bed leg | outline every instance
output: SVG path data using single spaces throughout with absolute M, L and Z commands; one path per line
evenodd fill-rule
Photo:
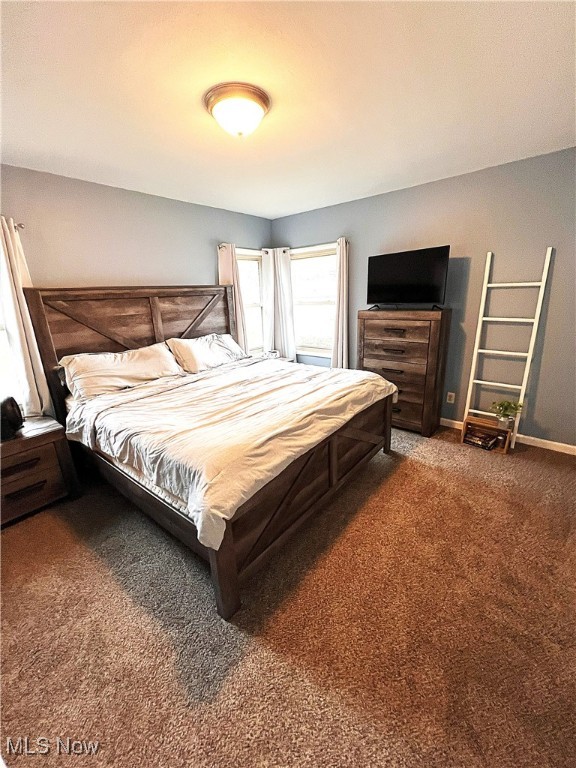
M 391 432 L 392 410 L 392 395 L 390 395 L 386 398 L 385 419 L 385 440 L 384 444 L 383 451 L 386 454 L 390 453 L 391 449 Z
M 219 550 L 210 550 L 209 558 L 212 580 L 216 599 L 218 615 L 227 620 L 232 617 L 240 607 L 239 581 L 232 534 L 231 524 L 227 522 L 224 538 Z

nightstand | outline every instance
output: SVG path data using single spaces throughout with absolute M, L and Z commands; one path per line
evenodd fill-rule
M 20 433 L 14 438 L 1 443 L 1 523 L 3 524 L 23 516 L 67 495 L 78 496 L 80 487 L 63 427 L 51 417 L 31 417 L 26 420 Z

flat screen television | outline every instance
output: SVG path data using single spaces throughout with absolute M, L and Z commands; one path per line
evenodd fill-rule
M 444 304 L 450 245 L 373 256 L 368 258 L 368 281 L 367 300 L 369 304 L 383 305 L 390 304 L 436 304 L 440 305 Z

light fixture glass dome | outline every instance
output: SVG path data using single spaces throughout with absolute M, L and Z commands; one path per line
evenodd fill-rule
M 221 127 L 229 133 L 236 136 L 245 136 L 251 134 L 259 125 L 265 113 L 263 108 L 257 103 L 245 98 L 226 98 L 214 105 L 212 110 L 212 114 Z
M 204 102 L 207 109 L 213 116 L 222 128 L 234 136 L 247 136 L 255 130 L 270 107 L 270 100 L 268 96 L 261 88 L 245 83 L 223 83 L 212 88 L 204 95 Z

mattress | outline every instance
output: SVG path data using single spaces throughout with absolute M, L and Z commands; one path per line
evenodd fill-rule
M 395 385 L 370 372 L 301 365 L 278 360 L 247 359 L 197 374 L 156 380 L 130 389 L 71 403 L 67 419 L 67 436 L 110 457 L 116 465 L 190 517 L 197 529 L 199 542 L 218 550 L 225 532 L 225 523 L 243 503 L 290 464 L 346 423 L 356 414 L 396 391 Z

